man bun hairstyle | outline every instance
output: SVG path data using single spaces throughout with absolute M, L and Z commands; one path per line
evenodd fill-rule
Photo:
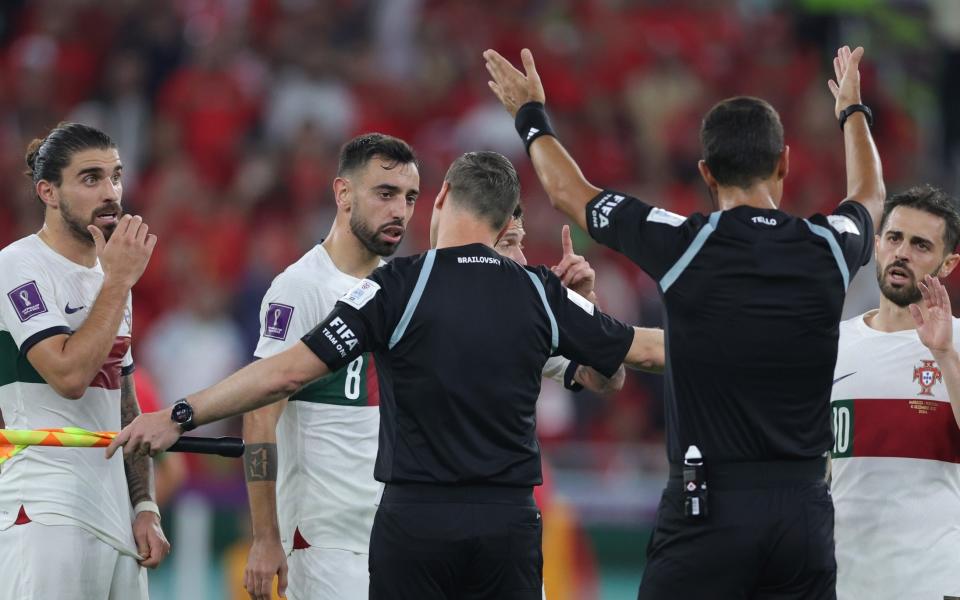
M 103 149 L 116 148 L 116 145 L 110 137 L 101 130 L 79 123 L 61 122 L 43 138 L 34 139 L 28 145 L 24 160 L 28 168 L 25 174 L 35 184 L 41 180 L 45 180 L 57 185 L 62 185 L 62 171 L 70 162 L 74 153 L 89 149 Z
M 712 175 L 720 185 L 747 189 L 757 181 L 768 178 L 773 174 L 785 146 L 783 127 L 778 114 L 770 104 L 760 98 L 741 96 L 724 100 L 715 105 L 703 119 L 700 136 L 704 160 Z
M 414 164 L 419 168 L 419 161 L 411 146 L 399 138 L 376 132 L 360 135 L 350 140 L 341 148 L 337 175 L 342 178 L 346 174 L 362 168 L 372 159 L 378 156 L 390 163 L 387 168 L 392 169 L 399 165 Z
M 945 226 L 944 235 L 945 255 L 956 251 L 957 246 L 960 241 L 960 213 L 958 209 L 956 200 L 942 190 L 929 184 L 921 184 L 889 197 L 885 202 L 878 232 L 883 232 L 890 213 L 897 207 L 902 206 L 924 211 L 943 219 Z
M 516 170 L 506 157 L 496 152 L 488 151 L 466 153 L 454 161 L 448 170 L 444 180 L 449 184 L 449 195 L 457 205 L 471 211 L 475 215 L 486 221 L 494 229 L 500 230 L 513 215 L 518 205 L 520 194 L 520 183 Z

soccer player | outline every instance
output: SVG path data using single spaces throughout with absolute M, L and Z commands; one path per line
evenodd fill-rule
M 353 287 L 318 326 L 283 353 L 255 362 L 215 386 L 178 402 L 172 410 L 143 415 L 116 437 L 106 452 L 162 451 L 174 442 L 183 430 L 289 397 L 305 384 L 344 366 L 368 350 L 375 353 L 380 391 L 380 435 L 375 477 L 386 484 L 371 535 L 370 555 L 371 599 L 420 600 L 457 598 L 539 600 L 542 594 L 541 522 L 531 489 L 541 482 L 534 410 L 543 366 L 550 354 L 561 353 L 610 377 L 622 364 L 650 368 L 656 355 L 634 329 L 612 319 L 568 289 L 545 267 L 525 268 L 498 255 L 492 246 L 508 225 L 519 196 L 519 180 L 511 164 L 495 152 L 465 154 L 454 162 L 435 201 L 431 224 L 431 252 L 393 260 Z
M 75 427 L 112 432 L 130 423 L 140 413 L 134 389 L 131 343 L 131 289 L 143 272 L 157 242 L 139 216 L 122 215 L 122 165 L 116 146 L 105 133 L 82 124 L 64 123 L 29 145 L 26 160 L 36 195 L 46 208 L 43 229 L 0 250 L 0 280 L 4 293 L 0 309 L 0 404 L 7 427 L 18 429 Z M 147 599 L 145 567 L 156 567 L 169 551 L 154 500 L 152 462 L 144 453 L 106 461 L 98 451 L 29 446 L 4 464 L 0 473 L 0 597 L 12 599 Z
M 656 281 L 665 304 L 667 345 L 666 390 L 667 451 L 671 474 L 660 504 L 638 598 L 835 598 L 836 588 L 832 503 L 824 478 L 832 439 L 828 398 L 836 359 L 839 321 L 848 281 L 870 257 L 873 226 L 879 218 L 885 193 L 879 158 L 870 134 L 870 109 L 861 104 L 858 66 L 864 50 L 843 47 L 834 61 L 836 79 L 829 82 L 846 150 L 847 197 L 832 214 L 800 219 L 779 210 L 790 159 L 778 114 L 768 103 L 753 97 L 732 98 L 718 103 L 704 118 L 700 134 L 705 156 L 698 166 L 717 209 L 711 214 L 682 217 L 624 194 L 592 186 L 554 135 L 543 106 L 545 95 L 529 49 L 522 52 L 524 74 L 491 49 L 484 53 L 493 91 L 511 114 L 551 202 L 600 242 L 626 255 Z
M 955 343 L 960 322 L 951 316 L 949 299 L 938 281 L 952 273 L 960 258 L 955 252 L 960 236 L 960 215 L 953 200 L 941 191 L 926 185 L 897 194 L 886 202 L 876 242 L 877 277 L 881 292 L 880 307 L 840 324 L 839 350 L 831 400 L 836 437 L 833 448 L 832 489 L 836 513 L 837 592 L 840 600 L 858 600 L 864 598 L 938 598 L 960 596 L 960 373 Z
M 313 599 L 366 599 L 369 584 L 368 555 L 370 532 L 382 485 L 373 478 L 379 427 L 379 397 L 373 356 L 366 352 L 335 373 L 307 385 L 290 398 L 244 415 L 245 466 L 254 536 L 245 577 L 245 589 L 257 600 L 270 598 L 273 576 L 279 575 L 279 594 L 286 592 L 292 600 Z M 328 237 L 275 278 L 261 305 L 262 329 L 255 356 L 265 358 L 292 347 L 331 311 L 338 299 L 383 263 L 381 257 L 392 255 L 401 242 L 419 193 L 419 170 L 413 150 L 403 140 L 372 132 L 353 139 L 343 146 L 333 187 L 337 213 Z

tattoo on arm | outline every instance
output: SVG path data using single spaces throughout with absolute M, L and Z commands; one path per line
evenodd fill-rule
M 247 445 L 244 455 L 244 470 L 247 482 L 270 481 L 276 481 L 278 469 L 278 456 L 276 443 L 256 443 Z
M 124 465 L 131 503 L 135 506 L 138 502 L 155 499 L 153 462 L 150 456 L 138 455 L 124 456 Z M 121 426 L 125 427 L 141 413 L 136 397 L 134 380 L 132 374 L 121 377 Z

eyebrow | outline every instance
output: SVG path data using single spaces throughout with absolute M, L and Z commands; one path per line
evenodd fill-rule
M 398 193 L 402 191 L 400 187 L 395 185 L 383 183 L 375 186 L 371 189 L 377 190 L 388 191 L 394 193 Z M 409 195 L 419 196 L 419 189 L 411 189 L 406 193 Z
M 82 177 L 88 174 L 102 175 L 104 173 L 104 169 L 101 167 L 88 167 L 83 169 L 78 172 L 77 177 Z M 113 172 L 122 171 L 123 166 L 122 164 L 119 164 L 114 167 Z
M 913 235 L 909 237 L 912 244 L 913 243 L 924 242 L 931 245 L 935 245 L 933 241 L 918 235 Z M 885 235 L 893 233 L 903 236 L 904 235 L 903 231 L 894 229 L 888 229 L 885 233 Z

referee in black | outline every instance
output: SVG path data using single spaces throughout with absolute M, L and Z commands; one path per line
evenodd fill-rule
M 509 160 L 491 151 L 464 154 L 451 165 L 435 203 L 431 224 L 431 252 L 392 260 L 348 292 L 324 321 L 290 350 L 252 364 L 214 386 L 177 403 L 173 409 L 142 416 L 117 436 L 108 453 L 125 444 L 127 452 L 155 452 L 169 447 L 184 430 L 261 406 L 291 395 L 303 385 L 345 365 L 365 351 L 374 351 L 380 387 L 381 429 L 375 477 L 387 484 L 375 519 L 370 548 L 371 599 L 392 600 L 540 600 L 542 595 L 541 520 L 533 499 L 533 486 L 541 484 L 540 450 L 535 433 L 535 404 L 540 389 L 541 371 L 548 357 L 558 353 L 610 377 L 624 363 L 639 368 L 659 368 L 660 337 L 625 325 L 598 311 L 589 301 L 567 289 L 547 267 L 526 268 L 498 254 L 492 246 L 508 225 L 519 198 L 519 179 Z
M 670 478 L 659 506 L 639 599 L 832 599 L 836 597 L 832 502 L 824 479 L 827 453 L 832 444 L 829 400 L 837 351 L 838 329 L 846 288 L 857 269 L 870 259 L 874 228 L 885 196 L 880 161 L 870 133 L 871 112 L 861 104 L 858 66 L 863 50 L 843 47 L 834 61 L 836 80 L 829 82 L 843 135 L 847 170 L 847 197 L 832 214 L 798 218 L 779 210 L 789 158 L 779 117 L 769 103 L 743 96 L 718 103 L 705 117 L 700 131 L 704 155 L 698 166 L 716 207 L 714 213 L 685 218 L 621 193 L 592 187 L 554 135 L 543 108 L 544 92 L 529 49 L 521 52 L 525 75 L 492 49 L 484 53 L 493 91 L 513 116 L 550 201 L 601 243 L 628 256 L 657 282 L 666 310 L 665 407 Z

